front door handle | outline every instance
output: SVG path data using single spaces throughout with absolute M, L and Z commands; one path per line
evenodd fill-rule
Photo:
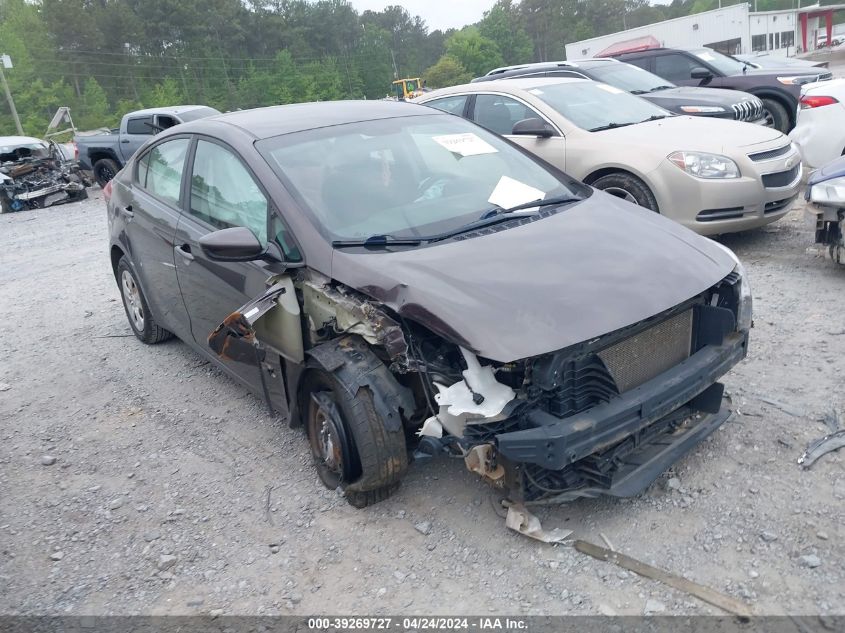
M 134 216 L 134 212 L 131 205 L 128 205 L 120 209 L 121 214 L 128 219 L 132 219 Z
M 189 261 L 194 260 L 194 256 L 191 252 L 191 248 L 189 244 L 183 244 L 175 247 L 175 251 L 185 259 Z
M 127 144 L 131 141 L 128 139 L 125 139 L 121 140 L 121 143 Z

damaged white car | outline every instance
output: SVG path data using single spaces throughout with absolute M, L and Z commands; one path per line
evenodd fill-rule
M 587 496 L 636 494 L 729 418 L 719 378 L 746 355 L 752 300 L 743 268 L 730 251 L 658 215 L 584 185 L 471 122 L 418 105 L 386 102 L 333 102 L 235 112 L 191 122 L 153 137 L 106 188 L 112 265 L 132 330 L 144 343 L 157 343 L 175 335 L 264 397 L 270 408 L 306 430 L 319 477 L 330 488 L 340 487 L 355 507 L 377 502 L 395 491 L 413 459 L 456 458 L 519 503 L 556 503 Z
M 87 199 L 87 188 L 91 183 L 80 170 L 77 163 L 66 158 L 61 147 L 54 143 L 30 137 L 13 136 L 15 137 L 0 137 L 0 213 L 5 213 L 36 208 L 45 208 L 61 202 Z

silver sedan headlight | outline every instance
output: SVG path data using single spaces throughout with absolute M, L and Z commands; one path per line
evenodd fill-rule
M 845 206 L 845 176 L 843 176 L 818 183 L 812 186 L 810 190 L 810 200 L 815 203 L 832 206 Z
M 668 155 L 669 161 L 692 176 L 705 179 L 734 179 L 740 177 L 740 172 L 736 163 L 728 157 L 720 155 L 700 152 L 678 151 Z

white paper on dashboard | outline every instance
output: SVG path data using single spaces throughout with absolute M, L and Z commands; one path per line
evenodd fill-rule
M 433 140 L 451 152 L 458 154 L 463 157 L 476 155 L 497 153 L 498 150 L 475 134 L 471 133 L 463 133 L 437 136 L 433 137 Z
M 546 197 L 544 192 L 507 176 L 502 176 L 488 199 L 489 203 L 505 209 L 511 208 L 526 203 L 543 200 Z

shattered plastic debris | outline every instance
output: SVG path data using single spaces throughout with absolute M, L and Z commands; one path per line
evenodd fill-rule
M 809 444 L 802 455 L 798 460 L 798 464 L 803 466 L 804 469 L 808 469 L 821 457 L 826 454 L 837 450 L 845 446 L 845 429 L 841 429 L 816 440 Z
M 512 504 L 508 509 L 508 513 L 506 519 L 506 526 L 511 529 L 519 533 L 542 542 L 549 543 L 565 543 L 567 538 L 572 534 L 572 530 L 565 530 L 558 528 L 548 531 L 544 530 L 539 519 L 531 513 L 521 504 Z

